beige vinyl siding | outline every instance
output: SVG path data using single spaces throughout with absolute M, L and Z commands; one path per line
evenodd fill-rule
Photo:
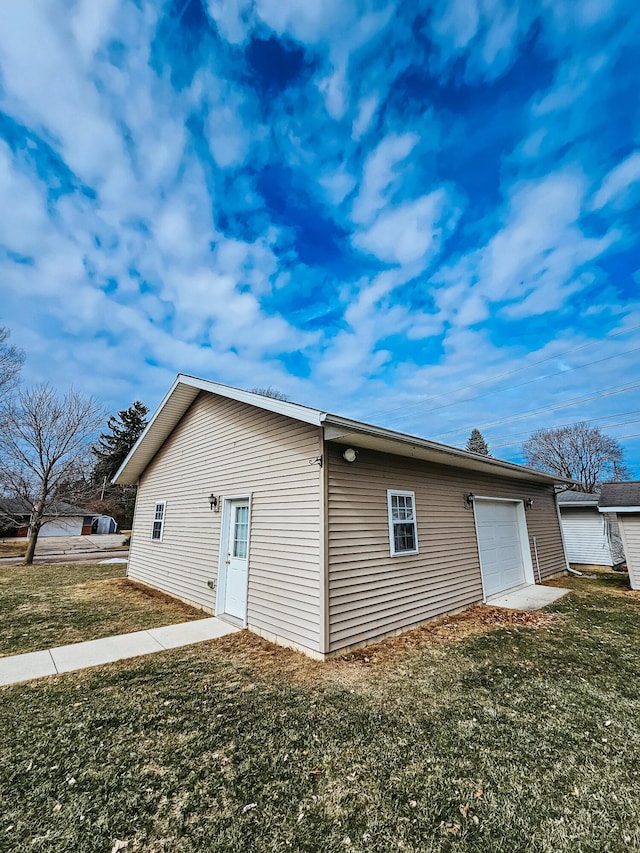
M 329 634 L 331 651 L 372 639 L 482 600 L 482 586 L 473 510 L 465 507 L 465 495 L 470 492 L 480 496 L 516 499 L 534 498 L 534 506 L 526 515 L 534 573 L 538 577 L 533 545 L 535 535 L 542 578 L 564 571 L 566 567 L 553 487 L 471 472 L 362 449 L 355 463 L 344 462 L 342 445 L 327 444 L 328 488 Z M 390 557 L 387 489 L 415 491 L 419 554 Z
M 321 452 L 320 428 L 233 400 L 204 393 L 196 399 L 141 477 L 135 515 L 128 575 L 214 612 L 217 592 L 206 584 L 217 580 L 222 511 L 211 512 L 208 496 L 251 496 L 247 627 L 317 651 L 319 647 L 320 523 L 320 468 L 308 462 Z M 157 501 L 166 501 L 163 542 L 151 541 L 154 508 Z
M 560 512 L 568 559 L 572 563 L 612 566 L 613 562 L 606 527 L 606 520 L 604 515 L 598 512 L 597 507 L 587 508 L 569 506 L 561 506 Z
M 625 554 L 631 589 L 640 590 L 640 515 L 626 514 L 618 514 L 618 521 Z

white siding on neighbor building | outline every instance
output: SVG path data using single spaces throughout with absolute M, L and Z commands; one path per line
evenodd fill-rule
M 636 590 L 640 590 L 640 515 L 634 515 L 618 514 L 618 520 L 622 539 L 624 547 L 631 588 Z
M 213 611 L 217 593 L 206 584 L 217 581 L 222 511 L 211 512 L 208 496 L 251 496 L 247 627 L 315 651 L 319 651 L 320 601 L 321 468 L 308 462 L 322 452 L 319 428 L 230 399 L 204 393 L 197 398 L 141 477 L 135 512 L 129 567 L 129 576 Z M 163 542 L 152 541 L 151 536 L 155 503 L 166 500 Z
M 39 536 L 44 537 L 53 537 L 81 535 L 83 524 L 83 517 L 61 517 L 45 522 L 40 531 Z
M 560 511 L 568 559 L 572 563 L 610 566 L 614 565 L 607 530 L 607 523 L 604 515 L 598 512 L 597 507 L 573 507 L 569 506 L 560 506 Z
M 367 641 L 482 600 L 483 595 L 473 510 L 465 507 L 465 494 L 517 499 L 534 498 L 534 507 L 525 514 L 531 550 L 535 535 L 542 578 L 567 569 L 552 486 L 519 482 L 362 449 L 352 465 L 342 459 L 343 446 L 327 444 L 328 484 L 329 635 L 331 651 Z M 387 489 L 415 491 L 419 554 L 390 557 Z M 538 578 L 537 566 L 532 552 L 534 575 Z

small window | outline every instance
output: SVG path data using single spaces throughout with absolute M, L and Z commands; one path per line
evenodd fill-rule
M 419 553 L 415 510 L 415 492 L 387 490 L 391 557 Z
M 152 531 L 152 540 L 158 541 L 162 541 L 165 515 L 165 510 L 166 502 L 164 501 L 155 503 L 154 517 Z

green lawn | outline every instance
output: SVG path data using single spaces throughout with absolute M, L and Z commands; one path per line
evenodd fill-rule
M 167 597 L 137 587 L 125 579 L 125 564 L 108 563 L 99 565 L 72 563 L 25 566 L 0 566 L 0 656 L 33 651 L 66 644 L 145 629 L 201 617 L 205 614 Z
M 566 579 L 574 591 L 551 608 L 552 620 L 533 618 L 528 628 L 502 614 L 502 628 L 490 624 L 496 616 L 481 609 L 337 662 L 317 663 L 242 633 L 222 640 L 0 691 L 0 851 L 111 851 L 116 840 L 127 842 L 126 853 L 325 851 L 475 851 L 479 853 L 640 851 L 640 649 L 637 595 L 623 591 L 627 576 L 604 574 L 594 578 Z

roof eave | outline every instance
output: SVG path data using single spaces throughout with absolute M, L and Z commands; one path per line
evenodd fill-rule
M 576 485 L 575 481 L 565 477 L 557 476 L 523 466 L 490 457 L 484 457 L 467 451 L 424 439 L 330 414 L 326 414 L 323 419 L 326 439 L 343 444 L 353 444 L 411 458 L 417 458 L 463 468 L 494 474 L 499 473 L 525 480 L 531 480 L 553 484 L 562 483 Z

